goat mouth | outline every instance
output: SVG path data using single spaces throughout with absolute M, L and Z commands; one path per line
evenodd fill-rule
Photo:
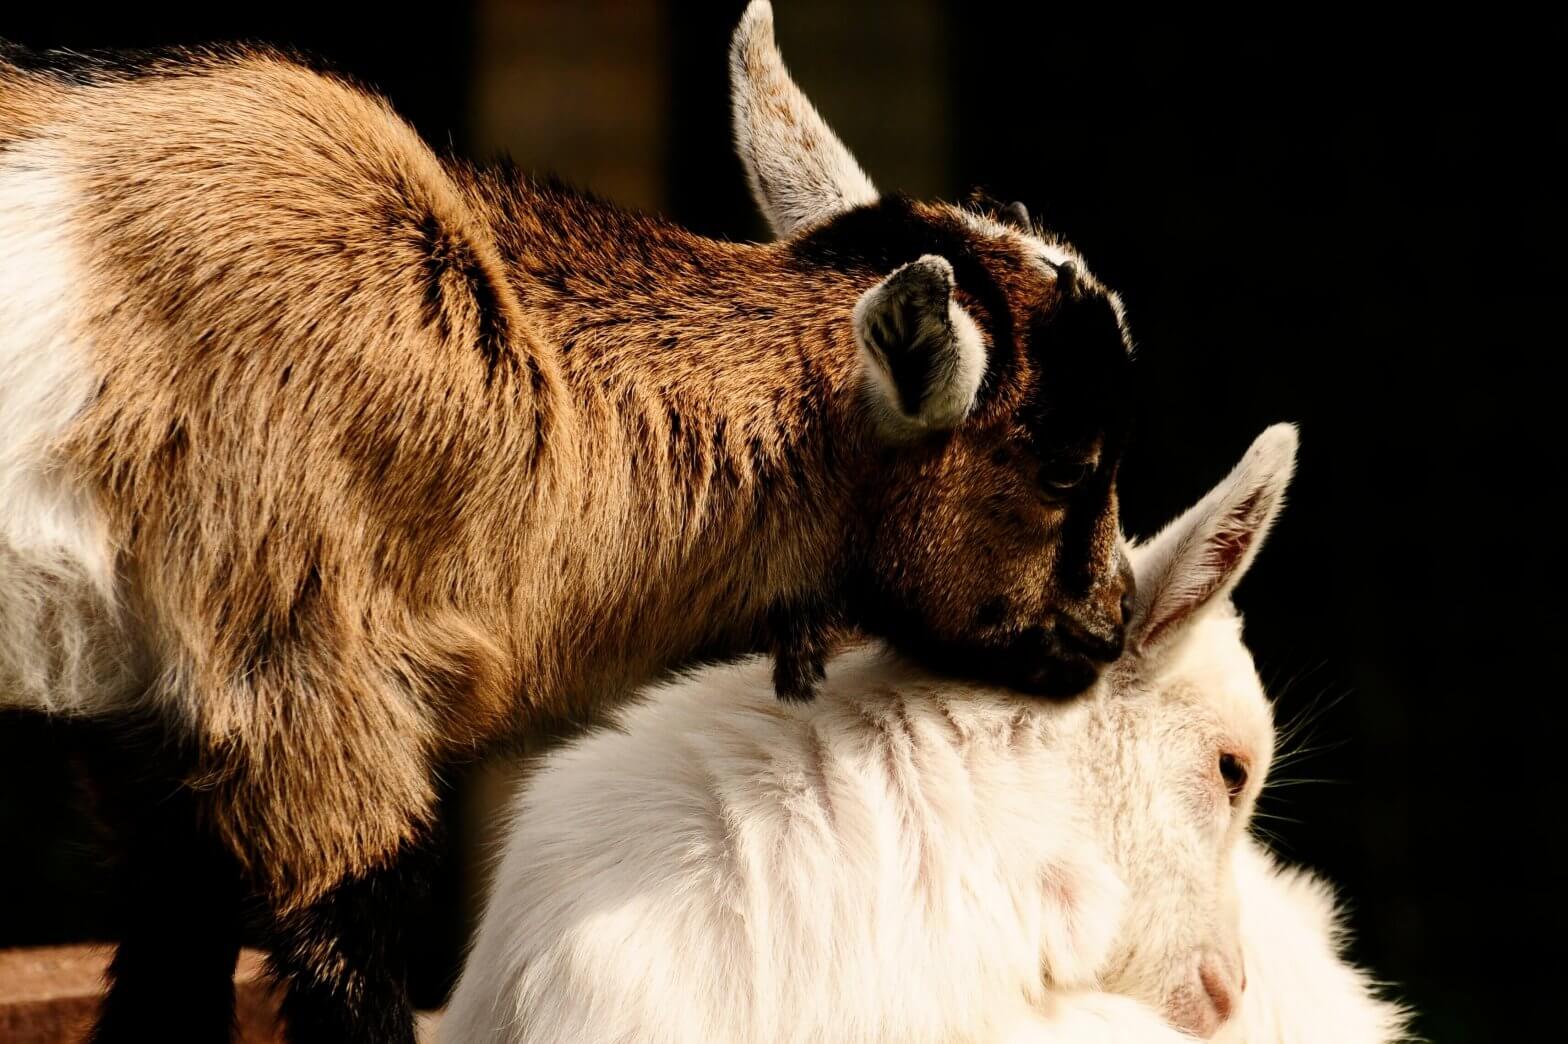
M 1039 630 L 1033 630 L 1001 642 L 957 643 L 929 640 L 905 647 L 905 652 L 928 666 L 953 676 L 974 679 L 1001 686 L 1029 696 L 1066 700 L 1078 696 L 1094 686 L 1105 663 L 1082 653 Z
M 1035 627 L 1005 639 L 992 652 L 982 670 L 990 668 L 996 681 L 1025 694 L 1055 699 L 1067 699 L 1080 695 L 1095 684 L 1103 667 L 1111 658 L 1101 646 L 1083 644 L 1062 634 L 1060 628 Z
M 1048 657 L 1019 677 L 1007 680 L 1009 686 L 1027 694 L 1056 699 L 1070 699 L 1088 690 L 1098 678 L 1102 664 L 1083 655 L 1065 652 Z

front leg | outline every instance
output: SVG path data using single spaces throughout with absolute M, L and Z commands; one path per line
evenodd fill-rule
M 138 786 L 119 780 L 133 806 L 119 826 L 125 830 L 119 912 L 119 943 L 108 971 L 109 988 L 90 1038 L 92 1044 L 156 1040 L 194 1044 L 223 1044 L 233 1038 L 235 1009 L 233 976 L 240 948 L 242 892 L 238 867 L 223 847 L 199 826 L 193 796 L 169 778 Z
M 784 702 L 809 702 L 815 698 L 817 686 L 825 676 L 825 665 L 843 631 L 840 614 L 823 599 L 813 597 L 775 605 L 768 613 L 769 646 L 774 658 L 773 680 L 777 697 Z
M 427 648 L 417 663 L 402 653 L 347 645 L 330 653 L 274 643 L 246 675 L 246 688 L 203 695 L 206 705 L 242 697 L 251 705 L 242 743 L 221 735 L 204 736 L 197 767 L 205 781 L 203 816 L 236 857 L 258 902 L 256 929 L 283 993 L 281 1012 L 292 1041 L 411 1043 L 414 1038 L 406 981 L 405 926 L 409 896 L 422 888 L 425 840 L 434 817 L 435 773 L 428 749 L 452 723 L 437 720 L 435 696 L 384 682 L 387 677 L 367 664 L 392 663 L 394 680 L 462 678 L 456 659 L 450 675 L 434 671 L 443 662 Z
M 405 845 L 386 866 L 344 881 L 307 907 L 273 918 L 266 933 L 272 971 L 284 989 L 281 1013 L 291 1044 L 415 1044 L 414 1019 L 407 988 L 406 924 L 413 904 L 426 890 L 432 844 L 427 840 Z

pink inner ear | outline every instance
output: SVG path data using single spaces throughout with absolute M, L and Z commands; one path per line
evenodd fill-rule
M 1262 495 L 1255 493 L 1242 503 L 1232 518 L 1242 522 L 1241 526 L 1223 528 L 1213 536 L 1205 553 L 1205 567 L 1217 577 L 1216 586 L 1224 582 L 1235 570 L 1255 539 L 1258 521 L 1254 516 Z
M 1188 617 L 1227 584 L 1256 539 L 1263 512 L 1263 490 L 1255 489 L 1226 514 L 1224 523 L 1206 537 L 1198 562 L 1177 567 L 1190 578 L 1190 583 L 1179 584 L 1180 600 L 1161 615 L 1143 636 L 1142 643 L 1147 646 L 1155 645 L 1170 628 Z

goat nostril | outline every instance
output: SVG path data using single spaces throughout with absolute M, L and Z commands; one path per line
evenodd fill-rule
M 1231 752 L 1221 752 L 1219 759 L 1219 772 L 1233 803 L 1241 796 L 1247 784 L 1249 776 L 1246 760 Z
M 1230 1019 L 1234 1012 L 1239 989 L 1233 989 L 1227 977 L 1217 963 L 1210 959 L 1205 959 L 1199 966 L 1199 981 L 1211 1004 L 1214 1013 L 1222 1023 Z

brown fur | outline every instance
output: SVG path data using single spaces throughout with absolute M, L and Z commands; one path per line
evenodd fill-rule
M 38 138 L 63 156 L 80 202 L 73 219 L 101 387 L 65 450 L 109 517 L 130 608 L 159 667 L 150 698 L 203 752 L 206 815 L 259 885 L 285 910 L 383 862 L 432 815 L 431 765 L 544 718 L 582 719 L 651 674 L 690 657 L 765 645 L 780 615 L 813 641 L 841 618 L 911 643 L 950 642 L 956 657 L 1048 634 L 1059 608 L 1117 612 L 1115 474 L 1122 356 L 1090 367 L 1044 351 L 1058 285 L 1011 240 L 984 237 L 953 208 L 892 200 L 781 244 L 722 243 L 500 170 L 480 171 L 439 159 L 376 97 L 269 53 L 190 57 L 135 75 L 100 72 L 98 88 L 0 67 L 0 143 Z M 931 248 L 954 261 L 962 303 L 986 332 L 991 360 L 981 406 L 955 434 L 908 448 L 882 446 L 867 422 L 849 315 L 859 295 L 895 266 Z M 1062 452 L 1101 455 L 1094 504 L 1075 514 L 1038 496 L 1040 462 Z

